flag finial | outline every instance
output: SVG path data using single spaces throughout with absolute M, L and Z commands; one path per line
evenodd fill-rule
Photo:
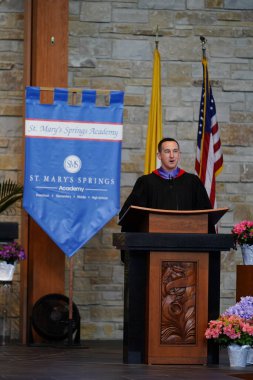
M 155 40 L 156 48 L 158 48 L 159 40 L 159 29 L 158 24 L 156 28 L 156 33 Z
M 207 40 L 204 36 L 200 36 L 200 40 L 202 45 L 202 48 L 203 58 L 206 57 L 206 46 Z

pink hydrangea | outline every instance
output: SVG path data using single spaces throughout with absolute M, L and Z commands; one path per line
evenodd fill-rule
M 220 344 L 224 346 L 234 343 L 241 345 L 253 345 L 253 325 L 248 322 L 244 319 L 239 316 L 235 315 L 226 315 L 222 314 L 217 320 L 211 320 L 208 325 L 208 327 L 205 332 L 206 339 L 213 339 Z
M 245 244 L 253 244 L 253 221 L 245 220 L 244 220 L 239 223 L 235 225 L 231 231 L 234 237 L 235 242 L 240 245 Z

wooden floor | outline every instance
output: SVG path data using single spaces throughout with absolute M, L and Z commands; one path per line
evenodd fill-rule
M 220 380 L 226 380 L 240 379 L 253 380 L 253 365 L 249 365 L 244 368 L 233 368 L 229 367 L 226 351 L 220 353 L 220 364 L 215 366 L 179 365 L 150 365 L 122 364 L 122 342 L 116 341 L 91 341 L 77 346 L 67 346 L 40 345 L 26 346 L 18 344 L 13 344 L 0 346 L 0 379 L 13 380 L 73 380 L 157 380 L 161 380 L 165 379 L 174 380 L 185 380 L 189 379 L 202 380 L 207 380 L 211 379 Z

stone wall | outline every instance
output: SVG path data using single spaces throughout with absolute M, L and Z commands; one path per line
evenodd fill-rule
M 233 224 L 245 218 L 253 219 L 253 124 L 253 69 L 252 53 L 253 35 L 253 1 L 203 0 L 140 0 L 126 1 L 70 1 L 69 46 L 69 85 L 101 89 L 119 89 L 125 91 L 124 133 L 122 162 L 121 197 L 122 203 L 130 191 L 137 177 L 143 173 L 146 134 L 151 88 L 153 51 L 155 46 L 155 35 L 157 24 L 159 28 L 159 50 L 161 55 L 162 75 L 163 134 L 176 138 L 180 141 L 183 154 L 182 166 L 193 173 L 196 147 L 196 138 L 202 79 L 202 49 L 199 36 L 203 34 L 207 39 L 207 56 L 209 64 L 209 71 L 215 99 L 224 155 L 224 169 L 217 179 L 217 195 L 218 207 L 229 207 L 229 211 L 223 218 L 219 227 L 220 232 L 229 233 Z M 112 240 L 111 233 L 117 229 L 117 217 L 101 231 L 78 255 L 78 278 L 75 289 L 79 304 L 83 303 L 83 333 L 93 338 L 116 338 L 121 336 L 122 300 L 122 286 L 123 268 L 120 263 L 118 254 L 111 246 Z M 235 280 L 236 265 L 242 263 L 240 251 L 222 252 L 221 297 L 221 310 L 235 302 Z
M 217 195 L 218 207 L 229 207 L 229 212 L 223 217 L 219 227 L 219 232 L 229 233 L 234 223 L 246 218 L 253 219 L 253 115 L 252 111 L 253 105 L 253 4 L 251 0 L 141 0 L 81 1 L 69 0 L 69 86 L 99 89 L 119 89 L 125 91 L 124 134 L 122 157 L 121 198 L 123 203 L 137 177 L 143 173 L 146 133 L 151 91 L 153 50 L 155 46 L 155 30 L 159 25 L 159 50 L 161 55 L 162 75 L 163 135 L 177 138 L 180 142 L 183 154 L 182 167 L 190 172 L 194 171 L 197 126 L 202 79 L 201 51 L 200 34 L 207 38 L 207 54 L 210 76 L 216 105 L 224 156 L 224 169 L 217 179 Z M 117 250 L 112 247 L 112 233 L 119 231 L 116 217 L 74 256 L 74 300 L 80 310 L 82 321 L 81 339 L 122 339 L 123 301 L 123 267 Z M 22 173 L 22 90 L 23 56 L 23 0 L 5 1 L 0 3 L 0 156 L 0 179 L 6 178 L 19 179 Z M 222 252 L 221 295 L 221 310 L 235 302 L 236 265 L 242 263 L 240 251 Z M 14 283 L 12 309 L 13 336 L 17 338 L 18 314 L 18 291 L 19 277 L 17 272 Z M 17 207 L 12 215 L 0 217 L 0 219 L 19 220 L 21 208 Z M 68 294 L 68 263 L 66 259 L 66 294 Z

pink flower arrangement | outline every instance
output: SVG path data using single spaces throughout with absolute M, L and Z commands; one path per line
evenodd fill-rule
M 245 220 L 235 225 L 231 231 L 233 235 L 235 242 L 235 243 L 240 245 L 247 244 L 252 245 L 253 243 L 253 221 Z
M 231 344 L 246 345 L 253 346 L 253 325 L 248 321 L 236 315 L 226 315 L 222 314 L 217 320 L 211 320 L 208 325 L 205 334 L 206 339 L 212 339 L 216 342 L 225 347 Z

